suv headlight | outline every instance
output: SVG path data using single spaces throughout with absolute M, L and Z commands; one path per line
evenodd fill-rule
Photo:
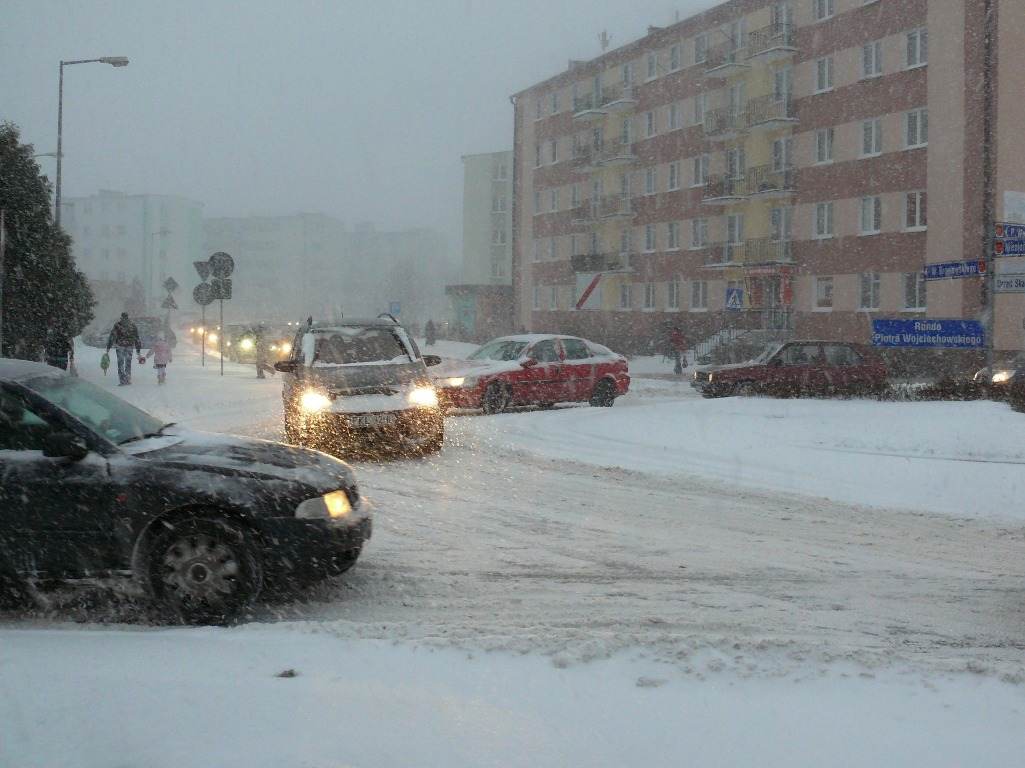
M 350 515 L 352 511 L 352 506 L 346 492 L 342 490 L 337 490 L 316 498 L 302 502 L 296 509 L 295 516 L 301 519 L 342 519 Z
M 411 390 L 408 396 L 409 403 L 415 406 L 422 407 L 437 407 L 438 403 L 438 397 L 436 392 L 433 387 L 425 386 L 417 386 Z
M 1014 371 L 1005 370 L 1003 371 L 999 371 L 992 376 L 991 382 L 994 384 L 999 384 L 1008 382 L 1014 375 Z
M 308 390 L 302 394 L 300 401 L 300 405 L 303 411 L 307 413 L 316 413 L 321 412 L 327 409 L 331 406 L 331 400 L 325 393 L 315 390 Z

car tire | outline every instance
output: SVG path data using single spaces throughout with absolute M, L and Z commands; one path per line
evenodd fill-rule
M 589 403 L 593 407 L 613 407 L 616 396 L 616 392 L 614 384 L 607 379 L 603 379 L 596 384 Z
M 496 382 L 492 382 L 486 389 L 482 397 L 481 408 L 484 413 L 490 415 L 501 413 L 507 409 L 510 398 L 508 390 L 503 384 Z
M 735 396 L 746 397 L 751 397 L 756 396 L 757 392 L 752 382 L 740 382 L 734 386 L 733 393 Z
M 160 529 L 149 545 L 148 577 L 150 589 L 160 614 L 184 624 L 225 624 L 237 619 L 261 592 L 263 584 L 263 566 L 251 543 L 251 535 L 237 525 L 219 517 L 192 517 L 165 524 L 159 524 Z

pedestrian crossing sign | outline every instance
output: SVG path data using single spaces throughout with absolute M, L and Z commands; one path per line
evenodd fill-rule
M 743 309 L 743 289 L 738 287 L 739 288 L 727 288 L 726 293 L 726 310 L 739 311 Z

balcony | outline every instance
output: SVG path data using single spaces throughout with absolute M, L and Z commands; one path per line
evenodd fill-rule
M 790 56 L 797 52 L 794 24 L 788 23 L 776 23 L 752 32 L 748 36 L 748 59 L 758 59 L 760 63 L 770 63 Z
M 600 219 L 632 218 L 635 212 L 633 201 L 628 195 L 619 194 L 602 197 L 599 202 L 597 214 Z
M 787 95 L 780 97 L 769 95 L 749 100 L 747 107 L 747 123 L 751 130 L 775 130 L 798 122 L 793 99 Z
M 708 49 L 705 65 L 705 75 L 709 77 L 726 78 L 750 70 L 750 65 L 747 61 L 748 55 L 746 46 L 738 44 L 731 40 Z
M 586 201 L 572 209 L 572 219 L 571 221 L 573 225 L 581 226 L 593 224 L 598 219 L 598 208 L 590 203 L 590 201 Z
M 631 110 L 636 106 L 637 100 L 636 91 L 632 85 L 623 84 L 618 86 L 613 86 L 603 91 L 603 109 L 607 112 L 611 113 L 616 112 L 623 112 Z
M 736 137 L 748 129 L 748 116 L 746 108 L 731 106 L 707 111 L 704 117 L 704 132 L 707 139 L 714 140 L 728 140 Z
M 579 122 L 590 122 L 603 119 L 607 113 L 631 110 L 636 104 L 636 96 L 632 86 L 619 85 L 603 88 L 598 94 L 593 93 L 574 99 L 573 110 L 573 120 Z
M 702 194 L 702 203 L 718 205 L 744 200 L 748 195 L 747 182 L 744 177 L 736 177 L 725 175 L 710 176 L 706 182 Z
M 745 261 L 746 244 L 743 242 L 725 242 L 713 244 L 709 246 L 705 261 L 705 267 L 721 267 L 738 266 Z
M 571 266 L 574 273 L 614 272 L 629 272 L 632 267 L 632 259 L 630 254 L 612 253 L 588 253 L 584 254 L 576 254 L 571 257 Z
M 746 173 L 747 185 L 747 192 L 749 196 L 769 197 L 783 197 L 791 195 L 796 191 L 796 170 L 790 167 L 778 169 L 771 165 L 765 165 L 747 169 Z
M 789 240 L 779 240 L 768 238 L 746 240 L 743 262 L 748 266 L 761 265 L 780 265 L 793 263 L 793 242 Z

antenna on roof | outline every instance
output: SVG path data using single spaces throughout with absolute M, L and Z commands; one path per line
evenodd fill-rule
M 605 52 L 608 48 L 611 42 L 611 38 L 607 31 L 603 30 L 599 36 L 599 40 L 602 51 Z

